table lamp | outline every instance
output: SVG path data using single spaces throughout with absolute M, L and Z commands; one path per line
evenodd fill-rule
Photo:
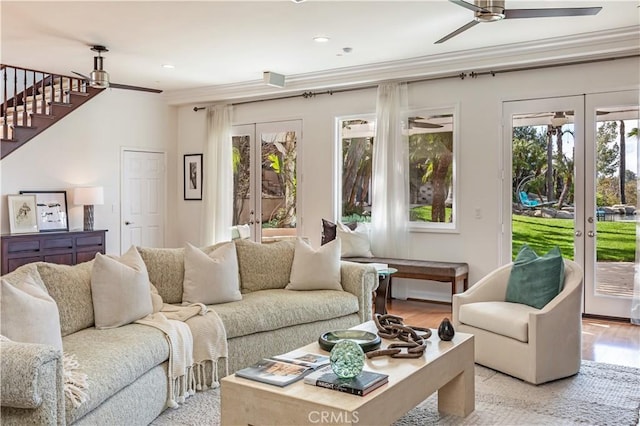
M 74 189 L 74 203 L 77 205 L 84 205 L 84 231 L 92 231 L 94 224 L 94 205 L 102 205 L 104 202 L 104 194 L 103 187 L 78 187 Z

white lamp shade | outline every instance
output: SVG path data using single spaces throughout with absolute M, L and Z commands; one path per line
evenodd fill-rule
M 104 202 L 104 194 L 103 187 L 78 187 L 74 189 L 74 204 L 79 205 L 102 205 Z

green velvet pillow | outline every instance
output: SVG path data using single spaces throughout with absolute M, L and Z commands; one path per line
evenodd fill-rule
M 536 308 L 541 309 L 556 296 L 561 292 L 564 282 L 564 264 L 559 247 L 554 247 L 546 255 L 538 256 L 528 245 L 524 245 L 520 250 L 513 264 L 507 286 L 506 301 L 509 302 L 525 304 Z

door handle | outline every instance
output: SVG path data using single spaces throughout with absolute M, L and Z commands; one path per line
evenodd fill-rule
M 575 236 L 577 237 L 581 237 L 583 233 L 581 232 L 583 231 L 577 230 L 575 232 Z
M 124 225 L 131 225 L 135 223 L 128 221 L 123 222 L 126 224 Z
M 595 236 L 595 232 L 593 231 L 588 231 L 587 236 L 588 234 L 588 236 L 593 238 Z

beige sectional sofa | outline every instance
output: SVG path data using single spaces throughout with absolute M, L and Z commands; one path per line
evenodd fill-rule
M 89 400 L 76 407 L 64 395 L 63 388 L 61 352 L 46 345 L 10 342 L 1 342 L 1 421 L 2 425 L 17 424 L 148 424 L 166 408 L 168 388 L 167 365 L 169 350 L 165 335 L 156 328 L 134 323 L 111 329 L 95 329 L 91 290 L 92 261 L 74 266 L 57 265 L 42 262 L 26 265 L 3 277 L 9 281 L 18 281 L 26 274 L 40 278 L 58 306 L 64 352 L 75 355 L 81 371 L 87 375 Z M 296 291 L 286 289 L 294 251 L 294 242 L 283 242 L 257 247 L 250 242 L 238 240 L 236 244 L 243 300 L 210 306 L 221 318 L 227 333 L 229 373 L 263 358 L 290 350 L 317 339 L 322 332 L 350 327 L 371 319 L 371 295 L 378 282 L 374 267 L 348 262 L 341 262 L 341 283 L 344 291 L 328 290 Z M 138 248 L 151 280 L 166 303 L 181 304 L 184 273 L 184 249 L 162 249 Z M 201 249 L 208 254 L 217 246 Z M 244 282 L 253 282 L 252 288 L 246 288 Z

